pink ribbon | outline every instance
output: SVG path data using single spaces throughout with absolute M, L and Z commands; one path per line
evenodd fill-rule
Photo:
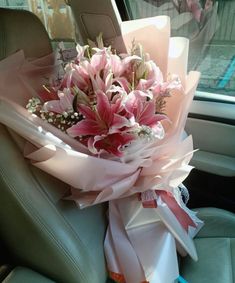
M 186 232 L 188 232 L 189 225 L 196 228 L 196 224 L 194 222 L 190 217 L 179 205 L 172 194 L 168 191 L 162 190 L 157 190 L 155 191 L 148 191 L 141 194 L 141 198 L 142 204 L 144 208 L 157 208 L 157 196 L 161 197 L 162 201 L 166 203 L 169 208 L 170 209 Z

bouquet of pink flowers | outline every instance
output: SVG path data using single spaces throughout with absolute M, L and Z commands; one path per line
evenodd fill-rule
M 26 139 L 24 151 L 25 157 L 30 159 L 34 165 L 71 186 L 71 199 L 75 200 L 80 208 L 109 200 L 109 224 L 104 245 L 108 269 L 112 278 L 119 282 L 135 283 L 148 282 L 172 283 L 179 275 L 176 250 L 183 255 L 188 254 L 196 261 L 197 255 L 192 239 L 203 224 L 194 213 L 187 209 L 182 200 L 180 186 L 189 173 L 192 167 L 188 165 L 193 153 L 192 137 L 181 138 L 192 98 L 198 82 L 199 72 L 187 72 L 188 40 L 181 38 L 170 38 L 170 19 L 164 16 L 127 22 L 122 23 L 123 37 L 114 40 L 116 48 L 121 46 L 121 53 L 110 47 L 104 47 L 102 41 L 98 38 L 98 46 L 92 48 L 78 45 L 76 56 L 67 62 L 62 62 L 63 68 L 55 72 L 58 68 L 45 57 L 32 62 L 25 59 L 21 51 L 1 63 L 0 86 L 10 77 L 11 83 L 2 92 L 6 97 L 0 97 L 0 121 Z M 45 82 L 45 77 L 51 78 Z
M 30 98 L 26 108 L 31 112 L 60 129 L 86 146 L 92 154 L 102 156 L 107 153 L 118 157 L 125 157 L 125 149 L 135 143 L 164 138 L 164 131 L 161 121 L 168 119 L 164 114 L 165 98 L 171 95 L 171 91 L 180 90 L 182 86 L 178 77 L 169 75 L 165 82 L 161 71 L 155 62 L 151 60 L 149 54 L 144 53 L 142 46 L 134 43 L 130 54 L 116 54 L 115 50 L 110 47 L 104 47 L 102 40 L 98 38 L 99 46 L 95 48 L 77 45 L 77 56 L 64 66 L 64 73 L 60 79 L 52 81 L 50 85 L 44 86 L 44 91 L 39 94 L 39 98 Z

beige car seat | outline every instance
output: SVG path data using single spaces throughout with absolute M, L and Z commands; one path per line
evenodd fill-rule
M 103 244 L 107 222 L 105 214 L 106 206 L 100 205 L 79 211 L 74 202 L 62 200 L 68 186 L 32 166 L 28 160 L 24 159 L 20 146 L 21 138 L 2 125 L 0 126 L 0 233 L 7 246 L 13 253 L 17 262 L 21 265 L 28 266 L 58 282 L 105 283 L 107 276 L 103 248 Z M 24 50 L 26 57 L 39 57 L 48 54 L 52 51 L 49 38 L 46 31 L 38 18 L 29 12 L 4 9 L 0 9 L 0 59 L 5 57 L 20 49 Z

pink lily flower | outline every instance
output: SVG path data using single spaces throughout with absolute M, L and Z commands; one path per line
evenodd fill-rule
M 155 82 L 156 84 L 155 80 L 151 79 L 147 80 L 143 79 L 141 79 L 138 84 L 136 88 L 136 90 L 139 90 L 143 92 L 143 91 L 147 92 L 154 84 Z
M 85 54 L 86 50 L 90 47 L 88 45 L 82 46 L 78 44 L 76 45 L 77 57 L 78 58 L 76 58 L 78 62 L 79 62 L 85 58 Z
M 133 125 L 133 123 L 123 116 L 119 114 L 123 107 L 122 104 L 122 99 L 116 100 L 115 104 L 112 104 L 104 93 L 100 91 L 97 94 L 97 103 L 96 108 L 97 109 L 93 110 L 89 107 L 85 105 L 79 105 L 79 112 L 86 118 L 75 125 L 66 130 L 68 134 L 73 137 L 78 137 L 87 139 L 87 145 L 91 152 L 96 154 L 101 152 L 102 149 L 117 156 L 121 156 L 121 148 L 135 138 L 134 136 L 122 130 L 125 128 L 131 128 Z
M 86 70 L 82 65 L 82 64 L 79 65 L 72 63 L 68 65 L 67 65 L 65 70 L 66 72 L 64 76 L 63 80 L 61 84 L 61 88 L 70 88 L 76 86 L 80 89 L 85 89 L 90 85 L 89 76 Z
M 127 93 L 129 93 L 131 89 L 131 85 L 129 81 L 124 77 L 119 77 L 114 79 L 113 78 L 113 83 L 116 84 L 117 84 Z
M 163 75 L 160 69 L 156 64 L 156 63 L 151 60 L 147 62 L 146 62 L 148 73 L 147 79 L 153 79 L 157 82 L 163 82 Z
M 115 133 L 119 133 L 123 127 L 130 127 L 131 125 L 130 121 L 126 118 L 118 114 L 121 110 L 121 102 L 113 104 L 109 101 L 107 97 L 103 92 L 99 91 L 97 94 L 97 103 L 96 108 L 97 109 L 93 110 L 89 107 L 85 105 L 80 105 L 78 108 L 80 113 L 85 116 L 85 119 L 79 122 L 75 125 L 68 129 L 67 132 L 70 136 L 74 137 L 81 136 L 95 136 L 106 135 Z
M 133 92 L 129 94 L 125 106 L 126 109 L 129 114 L 134 116 L 135 120 L 140 126 L 143 125 L 153 128 L 157 125 L 158 122 L 164 119 L 166 119 L 166 115 L 156 114 L 155 111 L 156 111 L 155 100 L 149 99 L 148 101 L 147 96 L 140 95 L 139 91 L 133 91 Z
M 182 85 L 178 77 L 174 75 L 170 76 L 167 81 L 163 81 L 159 84 L 157 84 L 153 87 L 152 92 L 154 97 L 156 98 L 160 96 L 169 96 L 172 90 L 176 91 L 182 91 L 183 89 Z
M 70 89 L 66 88 L 68 89 L 64 89 L 63 92 L 58 92 L 58 100 L 51 100 L 46 102 L 43 106 L 43 110 L 47 112 L 53 112 L 61 114 L 64 112 L 72 111 L 73 109 L 73 103 L 74 95 L 71 94 Z
M 113 75 L 115 76 L 113 77 L 120 77 L 124 71 L 124 66 L 120 57 L 116 55 L 110 55 L 110 61 L 109 61 Z
M 109 135 L 90 137 L 88 141 L 88 148 L 92 153 L 96 154 L 100 154 L 105 151 L 106 152 L 110 153 L 118 157 L 122 157 L 123 155 L 123 147 L 130 143 L 132 141 L 136 139 L 136 135 L 130 134 L 123 132 L 125 133 L 116 133 Z
M 92 56 L 90 63 L 91 67 L 93 70 L 93 75 L 97 74 L 99 72 L 104 69 L 107 63 L 107 57 L 108 55 L 106 49 L 102 49 L 104 50 L 101 50 Z

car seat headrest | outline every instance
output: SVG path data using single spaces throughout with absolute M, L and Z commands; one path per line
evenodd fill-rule
M 28 11 L 22 10 L 16 10 L 10 9 L 0 8 L 0 60 L 21 49 L 24 50 L 25 56 L 28 58 L 38 58 L 45 55 L 49 54 L 52 50 L 49 37 L 43 25 L 39 19 L 32 13 Z

